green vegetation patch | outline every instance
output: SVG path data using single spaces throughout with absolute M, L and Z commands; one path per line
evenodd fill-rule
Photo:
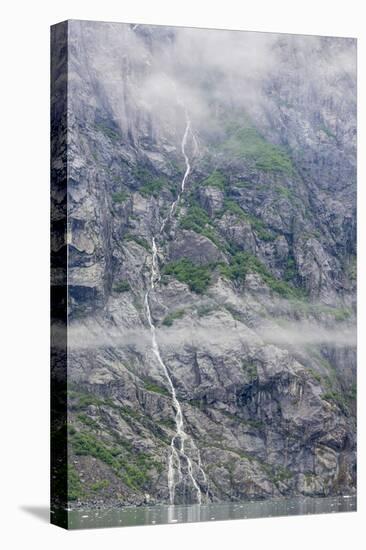
M 348 320 L 353 317 L 355 313 L 351 307 L 339 307 L 329 306 L 322 304 L 304 304 L 299 304 L 299 310 L 302 315 L 313 315 L 317 317 L 320 315 L 324 314 L 331 317 L 336 321 L 340 322 Z
M 100 460 L 111 467 L 115 474 L 123 480 L 130 488 L 135 489 L 144 487 L 150 479 L 149 471 L 157 464 L 148 453 L 134 451 L 130 443 L 119 438 L 118 445 L 112 446 L 97 438 L 93 434 L 85 432 L 78 432 L 71 437 L 70 442 L 73 450 L 76 455 L 80 455 L 91 456 Z
M 113 290 L 116 292 L 121 293 L 129 291 L 131 288 L 129 282 L 126 280 L 120 280 L 114 285 Z
M 251 181 L 245 180 L 238 180 L 234 182 L 233 182 L 231 186 L 233 187 L 240 188 L 246 188 L 251 187 L 256 184 L 255 183 Z
M 216 170 L 202 182 L 202 185 L 209 187 L 214 187 L 224 191 L 226 186 L 226 179 L 224 175 L 220 172 Z
M 115 203 L 119 203 L 117 204 L 123 203 L 129 198 L 129 194 L 127 192 L 123 191 L 118 191 L 120 192 L 113 193 L 112 196 L 112 201 Z
M 169 429 L 175 429 L 176 427 L 175 421 L 174 420 L 170 418 L 165 418 L 167 419 L 162 419 L 158 421 L 158 424 Z
M 68 500 L 73 501 L 78 500 L 82 498 L 84 494 L 83 488 L 78 472 L 72 464 L 68 464 L 67 478 L 68 490 Z
M 308 369 L 312 377 L 319 383 L 323 382 L 322 381 L 322 376 L 313 369 L 311 368 Z
M 257 367 L 254 363 L 250 362 L 242 361 L 242 367 L 244 371 L 248 376 L 251 381 L 257 380 L 258 376 L 258 372 Z
M 345 321 L 349 319 L 352 315 L 352 309 L 350 308 L 344 307 L 346 308 L 336 308 L 334 311 L 334 319 L 339 322 Z
M 178 309 L 170 313 L 166 316 L 162 322 L 163 325 L 166 326 L 172 326 L 174 321 L 174 320 L 179 319 L 183 317 L 185 313 L 185 310 L 183 309 Z
M 287 259 L 285 272 L 284 277 L 286 281 L 290 281 L 294 279 L 297 275 L 296 264 L 294 257 L 290 257 Z
M 289 175 L 293 173 L 293 166 L 291 161 L 286 152 L 279 147 L 270 143 L 263 138 L 255 128 L 251 127 L 242 127 L 231 125 L 230 134 L 229 138 L 221 145 L 222 150 L 237 157 L 244 157 L 252 160 L 258 169 L 269 172 L 281 172 Z
M 190 290 L 200 294 L 206 291 L 211 282 L 210 266 L 205 266 L 197 265 L 187 258 L 182 258 L 182 259 L 168 263 L 163 270 L 163 275 L 170 275 L 174 277 L 179 281 L 187 284 Z
M 343 396 L 341 392 L 335 390 L 331 391 L 328 391 L 321 395 L 321 398 L 329 402 L 332 402 L 338 406 L 343 412 L 347 413 L 348 409 L 346 399 L 344 395 Z
M 157 198 L 162 190 L 167 184 L 168 183 L 166 179 L 162 178 L 157 178 L 144 184 L 139 190 L 140 193 L 145 197 L 153 196 Z
M 217 305 L 209 304 L 202 304 L 197 307 L 197 314 L 199 318 L 204 317 L 210 315 L 212 312 L 217 310 Z
M 154 382 L 153 382 L 149 380 L 145 380 L 144 382 L 144 386 L 146 390 L 166 396 L 170 395 L 168 390 L 164 387 L 160 386 Z
M 293 478 L 293 473 L 289 470 L 286 468 L 279 466 L 275 466 L 275 471 L 273 475 L 273 480 L 275 483 L 288 481 Z
M 90 406 L 100 407 L 101 406 L 105 406 L 110 407 L 115 409 L 119 407 L 109 398 L 105 398 L 103 399 L 96 395 L 85 390 L 74 389 L 72 388 L 76 387 L 71 384 L 68 392 L 68 396 L 70 400 L 70 409 L 75 410 L 82 411 L 86 409 Z
M 94 419 L 87 415 L 83 413 L 79 413 L 76 418 L 82 424 L 86 426 L 88 426 L 92 428 L 97 429 L 99 428 L 99 424 Z M 74 429 L 73 433 L 71 435 L 75 434 L 76 430 Z
M 234 281 L 244 282 L 246 277 L 247 273 L 251 272 L 258 273 L 271 290 L 286 298 L 300 299 L 304 297 L 304 292 L 302 289 L 296 288 L 282 280 L 277 279 L 271 274 L 260 260 L 251 254 L 244 252 L 237 252 L 231 259 L 230 264 L 228 265 L 221 264 L 220 267 L 222 275 Z
M 135 235 L 128 233 L 124 236 L 124 240 L 132 242 L 134 242 L 148 251 L 150 251 L 150 247 L 149 244 L 145 238 Z
M 239 218 L 249 223 L 260 239 L 264 241 L 272 241 L 277 237 L 266 228 L 262 220 L 252 215 L 247 213 L 240 207 L 238 203 L 230 199 L 224 199 L 224 206 L 221 215 L 225 212 L 229 212 L 235 215 Z
M 351 388 L 347 391 L 347 396 L 349 400 L 354 401 L 357 399 L 357 388 L 356 384 L 353 384 Z
M 230 199 L 225 199 L 224 201 L 224 205 L 222 213 L 221 211 L 221 215 L 225 212 L 229 212 L 246 221 L 249 221 L 249 215 L 244 212 L 237 202 L 234 201 Z
M 71 441 L 73 450 L 76 455 L 83 455 L 92 456 L 99 459 L 105 463 L 111 466 L 114 470 L 118 471 L 120 466 L 117 458 L 116 457 L 119 453 L 119 449 L 111 449 L 93 435 L 85 432 L 78 432 L 72 436 Z
M 150 181 L 154 180 L 155 177 L 153 172 L 145 166 L 138 165 L 134 167 L 133 167 L 131 172 L 132 172 L 133 177 L 136 179 L 143 185 Z
M 189 207 L 186 214 L 181 218 L 180 223 L 180 227 L 183 229 L 190 229 L 197 233 L 201 233 L 204 229 L 207 224 L 210 223 L 210 219 L 205 210 L 198 205 L 194 205 Z
M 346 272 L 348 275 L 351 281 L 356 281 L 357 279 L 357 259 L 355 255 L 352 255 L 350 258 L 346 267 Z
M 96 129 L 100 131 L 113 142 L 120 140 L 120 135 L 113 129 L 109 127 L 106 123 L 102 122 L 97 124 L 96 125 Z
M 263 470 L 266 474 L 269 480 L 276 484 L 281 483 L 288 482 L 292 479 L 294 474 L 290 470 L 279 465 L 273 465 L 259 460 L 258 462 L 260 463 Z
M 205 228 L 206 224 L 210 223 L 210 219 L 206 211 L 199 206 L 195 204 L 195 205 L 189 207 L 186 214 L 182 218 L 180 222 L 180 226 L 184 229 L 196 231 L 197 233 L 201 233 L 204 228 Z
M 91 406 L 98 406 L 104 404 L 103 400 L 99 399 L 96 395 L 90 393 L 86 393 L 75 391 L 69 391 L 69 397 L 72 401 L 71 408 L 78 410 L 84 410 Z
M 99 492 L 103 490 L 103 489 L 107 489 L 110 485 L 110 481 L 106 479 L 102 480 L 100 480 L 94 483 L 90 486 L 90 489 L 94 492 Z
M 182 229 L 191 230 L 208 238 L 217 246 L 221 247 L 218 236 L 214 228 L 212 227 L 210 218 L 209 217 L 205 210 L 201 208 L 198 204 L 194 203 L 189 206 L 186 214 L 182 218 L 180 222 L 180 226 Z
M 76 434 L 76 430 L 75 428 L 72 424 L 68 424 L 67 427 L 68 435 L 70 436 L 74 434 L 75 432 Z

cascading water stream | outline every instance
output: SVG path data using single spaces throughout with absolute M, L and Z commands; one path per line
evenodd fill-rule
M 149 300 L 150 294 L 154 289 L 160 280 L 160 276 L 158 262 L 158 252 L 155 237 L 152 237 L 152 261 L 149 287 L 145 294 L 144 301 L 147 318 L 151 333 L 152 346 L 152 350 L 158 362 L 162 369 L 169 386 L 173 404 L 175 411 L 175 418 L 176 432 L 172 438 L 170 446 L 171 450 L 169 459 L 168 470 L 168 483 L 170 503 L 174 505 L 176 487 L 184 478 L 182 462 L 185 463 L 187 474 L 196 493 L 198 505 L 202 503 L 202 492 L 194 473 L 194 466 L 197 468 L 206 486 L 207 486 L 207 479 L 201 463 L 200 452 L 192 439 L 184 430 L 184 425 L 182 409 L 177 397 L 176 391 L 168 369 L 161 356 L 156 334 L 156 328 L 152 318 Z M 186 126 L 181 145 L 181 150 L 185 161 L 186 169 L 181 184 L 181 188 L 176 199 L 172 204 L 168 215 L 163 221 L 160 227 L 159 235 L 164 231 L 166 224 L 173 214 L 184 192 L 186 181 L 191 171 L 191 167 L 186 150 L 187 141 L 190 133 L 196 150 L 198 149 L 198 145 L 191 128 L 191 123 L 186 111 Z M 194 464 L 187 453 L 185 445 L 188 440 L 196 455 L 196 463 Z
M 166 223 L 171 217 L 173 215 L 177 205 L 179 202 L 181 197 L 184 192 L 185 188 L 185 184 L 191 170 L 189 159 L 185 151 L 186 143 L 187 143 L 188 135 L 191 129 L 191 123 L 186 113 L 187 122 L 185 131 L 183 137 L 181 147 L 182 154 L 184 158 L 185 162 L 186 168 L 181 184 L 181 189 L 176 199 L 172 204 L 168 215 L 163 221 L 160 228 L 160 234 L 164 231 Z M 195 148 L 197 147 L 197 143 L 194 137 Z

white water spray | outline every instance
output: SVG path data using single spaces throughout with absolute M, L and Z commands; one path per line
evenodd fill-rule
M 170 503 L 174 505 L 176 486 L 184 480 L 183 467 L 185 466 L 190 481 L 195 491 L 198 504 L 202 503 L 202 492 L 194 473 L 194 466 L 198 471 L 207 488 L 207 479 L 204 471 L 202 467 L 200 453 L 192 438 L 184 431 L 184 425 L 182 409 L 177 397 L 175 388 L 167 367 L 161 356 L 156 336 L 156 329 L 152 318 L 149 300 L 150 293 L 160 281 L 160 275 L 158 263 L 158 252 L 155 237 L 152 237 L 152 259 L 150 279 L 150 285 L 145 294 L 144 301 L 147 318 L 151 333 L 152 345 L 152 350 L 163 371 L 169 386 L 173 404 L 175 411 L 175 419 L 176 431 L 171 441 L 170 446 L 171 450 L 169 459 L 168 470 L 168 483 Z M 187 141 L 190 134 L 196 152 L 198 149 L 197 141 L 191 129 L 191 123 L 186 111 L 186 126 L 181 145 L 181 150 L 185 161 L 186 169 L 181 184 L 181 188 L 176 199 L 172 204 L 168 215 L 163 221 L 160 227 L 159 236 L 164 230 L 167 222 L 172 217 L 184 191 L 186 182 L 191 170 L 191 166 L 189 160 L 186 150 Z M 195 464 L 191 459 L 186 448 L 188 441 L 195 454 Z

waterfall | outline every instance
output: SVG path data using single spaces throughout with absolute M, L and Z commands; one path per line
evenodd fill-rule
M 168 215 L 163 221 L 161 225 L 159 233 L 162 233 L 168 220 L 172 217 L 177 206 L 185 189 L 185 184 L 191 170 L 191 166 L 187 155 L 185 149 L 189 133 L 191 129 L 191 124 L 187 114 L 186 115 L 186 126 L 181 145 L 181 149 L 185 162 L 186 168 L 181 184 L 181 188 L 176 199 L 172 204 Z M 197 143 L 194 137 L 195 148 Z
M 153 237 L 152 242 L 151 253 L 152 257 L 149 287 L 145 293 L 144 302 L 147 320 L 150 328 L 152 345 L 152 350 L 158 362 L 161 367 L 169 387 L 173 405 L 175 412 L 175 422 L 176 430 L 170 444 L 170 455 L 168 465 L 168 483 L 170 503 L 174 505 L 176 486 L 184 480 L 184 465 L 189 480 L 196 493 L 197 503 L 201 505 L 202 499 L 202 492 L 194 472 L 194 467 L 198 472 L 207 488 L 207 479 L 202 466 L 200 452 L 192 439 L 184 430 L 183 412 L 171 377 L 168 368 L 162 359 L 156 335 L 156 328 L 152 318 L 149 299 L 151 291 L 159 284 L 160 276 L 158 261 L 158 250 L 155 237 Z M 186 147 L 189 135 L 191 134 L 193 143 L 196 151 L 198 147 L 197 141 L 192 133 L 190 120 L 186 111 L 186 125 L 181 144 L 181 149 L 185 162 L 186 169 L 181 184 L 180 191 L 176 199 L 172 204 L 168 214 L 161 224 L 158 235 L 162 234 L 168 221 L 173 215 L 184 191 L 186 182 L 191 170 L 191 166 L 186 151 Z M 189 444 L 195 455 L 195 462 L 193 462 L 187 451 L 186 444 Z

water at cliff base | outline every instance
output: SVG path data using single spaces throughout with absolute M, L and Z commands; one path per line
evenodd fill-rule
M 235 503 L 219 503 L 186 505 L 160 505 L 136 507 L 126 507 L 96 510 L 72 510 L 68 512 L 68 523 L 69 529 L 101 528 L 110 527 L 167 524 L 240 519 L 329 513 L 357 511 L 357 501 L 355 496 L 340 496 L 336 497 L 318 498 L 305 497 L 286 499 L 274 499 L 262 501 L 250 501 Z

